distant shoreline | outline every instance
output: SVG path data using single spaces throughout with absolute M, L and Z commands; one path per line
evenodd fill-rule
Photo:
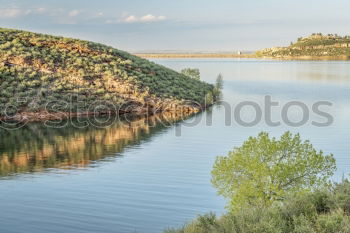
M 239 54 L 221 53 L 135 53 L 133 54 L 142 58 L 256 58 L 255 54 Z
M 259 57 L 261 56 L 256 56 L 256 58 L 266 59 L 283 60 L 287 60 L 306 61 L 348 61 L 350 60 L 350 56 L 345 55 L 333 56 L 308 56 L 304 55 L 306 56 L 274 56 L 276 57 L 270 56 L 265 56 Z
M 133 55 L 143 58 L 149 59 L 153 59 L 182 58 L 187 59 L 196 58 L 253 58 L 262 59 L 285 60 L 289 60 L 310 61 L 314 60 L 318 61 L 323 60 L 327 61 L 331 61 L 350 60 L 350 56 L 346 56 L 342 55 L 338 56 L 258 56 L 255 54 L 244 54 L 238 55 L 240 54 L 218 53 L 134 53 Z

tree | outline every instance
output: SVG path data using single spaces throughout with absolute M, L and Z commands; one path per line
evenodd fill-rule
M 212 105 L 214 101 L 213 94 L 210 92 L 206 94 L 205 99 L 205 104 L 208 105 Z
M 199 69 L 186 68 L 186 69 L 181 70 L 181 73 L 184 75 L 197 80 L 200 80 L 200 73 Z
M 234 210 L 247 205 L 255 205 L 270 206 L 273 202 L 283 200 L 287 194 L 303 192 L 327 184 L 330 176 L 332 176 L 335 169 L 335 160 L 332 154 L 326 155 L 321 151 L 316 151 L 309 141 L 302 141 L 299 134 L 293 135 L 288 131 L 278 140 L 269 137 L 268 133 L 262 132 L 256 137 L 251 137 L 240 147 L 236 148 L 226 156 L 220 156 L 216 159 L 212 173 L 212 183 L 218 190 L 219 194 L 230 200 L 229 209 Z
M 219 90 L 222 90 L 223 88 L 223 75 L 221 74 L 220 73 L 217 77 L 215 87 L 216 88 Z
M 223 81 L 223 77 L 220 73 L 217 77 L 215 85 L 213 91 L 213 96 L 215 100 L 218 100 L 222 98 Z

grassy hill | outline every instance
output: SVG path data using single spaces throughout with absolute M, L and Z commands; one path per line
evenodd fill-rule
M 320 33 L 316 34 L 312 34 L 311 36 L 298 38 L 297 42 L 293 43 L 287 47 L 278 47 L 266 49 L 257 52 L 257 56 L 278 57 L 301 57 L 305 56 L 314 57 L 318 57 L 349 58 L 350 56 L 350 36 L 346 36 L 342 37 L 335 34 L 323 35 Z
M 23 31 L 0 28 L 0 116 L 6 114 L 14 114 L 18 109 L 19 113 L 29 113 L 42 112 L 49 103 L 49 110 L 68 112 L 75 108 L 79 112 L 89 112 L 96 101 L 105 101 L 111 106 L 122 106 L 126 110 L 131 103 L 144 104 L 149 106 L 158 107 L 168 101 L 181 105 L 186 101 L 194 101 L 204 104 L 205 97 L 212 94 L 214 86 L 191 78 L 167 68 L 117 49 L 97 43 L 75 39 L 46 35 Z

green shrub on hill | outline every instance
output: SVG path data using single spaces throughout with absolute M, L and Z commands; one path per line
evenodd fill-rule
M 46 35 L 23 31 L 6 29 L 0 29 L 0 109 L 4 110 L 10 104 L 16 107 L 21 111 L 39 111 L 43 109 L 48 100 L 53 101 L 69 101 L 71 93 L 78 96 L 80 100 L 84 100 L 86 105 L 102 99 L 107 100 L 116 105 L 120 105 L 129 101 L 137 101 L 144 102 L 151 98 L 161 100 L 168 99 L 194 101 L 203 104 L 208 93 L 212 93 L 214 86 L 198 80 L 193 79 L 165 67 L 114 48 L 100 44 L 82 40 Z M 72 107 L 70 103 L 67 109 Z M 82 107 L 82 111 L 87 110 Z

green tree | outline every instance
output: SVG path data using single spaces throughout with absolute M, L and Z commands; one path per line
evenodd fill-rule
M 206 105 L 210 105 L 214 103 L 214 100 L 213 95 L 210 91 L 209 93 L 207 93 L 205 97 L 205 101 Z
M 222 74 L 219 74 L 217 77 L 215 85 L 213 91 L 213 95 L 215 100 L 218 100 L 222 98 L 223 81 L 223 78 Z
M 186 68 L 186 69 L 181 70 L 181 73 L 184 75 L 197 80 L 200 80 L 200 73 L 199 69 Z
M 221 74 L 220 73 L 217 77 L 215 85 L 215 89 L 216 88 L 220 90 L 223 89 L 223 75 Z
M 327 184 L 330 176 L 332 176 L 335 169 L 335 160 L 332 154 L 326 155 L 321 151 L 316 151 L 309 141 L 302 141 L 299 134 L 293 135 L 287 131 L 279 140 L 269 137 L 268 133 L 262 132 L 256 137 L 251 137 L 240 147 L 236 148 L 226 156 L 220 156 L 216 159 L 212 173 L 212 184 L 218 189 L 218 193 L 230 200 L 228 208 L 234 210 L 249 205 L 268 206 L 277 201 L 282 201 L 287 194 L 304 192 Z

